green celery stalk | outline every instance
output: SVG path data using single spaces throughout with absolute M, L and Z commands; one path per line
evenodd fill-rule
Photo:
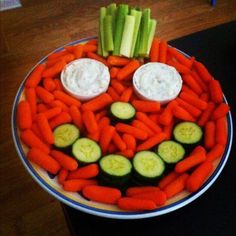
M 155 19 L 151 19 L 150 22 L 149 30 L 148 39 L 148 45 L 146 53 L 147 56 L 149 56 L 150 51 L 152 42 L 155 34 L 156 27 L 157 21 Z
M 135 27 L 135 16 L 127 15 L 125 18 L 125 22 L 124 27 L 121 44 L 120 50 L 120 54 L 127 57 L 131 57 L 131 52 L 133 40 L 133 36 Z
M 113 41 L 112 28 L 112 16 L 110 15 L 106 15 L 104 18 L 104 40 L 105 50 L 108 51 L 113 51 L 114 47 Z
M 117 9 L 116 20 L 115 30 L 114 43 L 114 48 L 113 55 L 120 55 L 120 49 L 122 37 L 123 31 L 124 30 L 125 16 L 128 15 L 129 9 L 128 5 L 124 4 L 120 4 Z
M 131 51 L 130 56 L 133 57 L 135 49 L 137 38 L 140 26 L 142 14 L 142 12 L 134 9 L 131 10 L 131 15 L 135 17 L 135 23 L 133 36 L 132 43 Z
M 104 19 L 106 15 L 106 7 L 101 7 L 100 10 L 99 25 L 99 29 L 101 42 L 101 46 L 102 56 L 106 57 L 108 56 L 108 52 L 105 49 L 105 43 L 104 28 Z
M 116 3 L 111 3 L 113 4 L 108 5 L 107 10 L 107 14 L 112 16 L 112 27 L 113 39 L 114 41 L 115 28 L 116 20 L 116 16 L 117 8 Z
M 136 42 L 133 56 L 136 57 L 140 56 L 139 55 L 140 42 L 141 34 L 141 29 L 139 28 Z

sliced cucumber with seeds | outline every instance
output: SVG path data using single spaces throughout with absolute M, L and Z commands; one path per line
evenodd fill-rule
M 94 141 L 90 139 L 86 138 L 80 138 L 82 139 L 78 139 L 73 145 L 72 148 L 72 152 L 75 157 L 79 162 L 86 163 L 92 163 L 98 161 L 101 156 L 101 149 L 99 145 Z
M 169 164 L 173 164 L 178 162 L 183 159 L 184 155 L 185 155 L 185 151 L 184 147 L 180 144 L 174 141 L 170 141 L 164 141 L 158 145 L 157 150 L 158 155 L 162 158 L 163 161 Z
M 63 124 L 54 129 L 53 133 L 54 137 L 54 145 L 59 148 L 65 148 L 71 145 L 78 139 L 80 135 L 80 131 L 79 130 L 75 125 L 69 124 Z

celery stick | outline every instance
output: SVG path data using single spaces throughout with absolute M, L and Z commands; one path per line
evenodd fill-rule
M 102 50 L 101 39 L 100 32 L 99 30 L 98 39 L 98 46 L 97 53 L 102 56 Z
M 116 3 L 111 3 L 113 4 L 108 5 L 107 10 L 107 14 L 112 16 L 112 26 L 113 40 L 114 40 L 115 29 L 116 17 L 116 12 L 117 8 Z
M 135 47 L 136 43 L 138 34 L 141 21 L 142 13 L 143 12 L 132 9 L 131 11 L 131 15 L 135 17 L 135 23 L 133 37 L 132 41 L 131 54 L 130 53 L 131 57 L 133 57 L 135 49 Z
M 104 57 L 108 56 L 108 52 L 105 50 L 104 29 L 104 19 L 106 15 L 106 9 L 105 7 L 101 7 L 100 10 L 99 26 L 100 30 L 101 44 L 102 54 Z
M 157 21 L 155 19 L 151 19 L 150 22 L 149 28 L 148 43 L 148 47 L 146 53 L 147 56 L 149 56 L 150 51 L 152 42 L 155 34 L 156 27 Z
M 139 28 L 136 42 L 133 56 L 136 57 L 140 56 L 139 55 L 140 41 L 141 36 L 141 32 L 140 28 Z
M 145 55 L 147 51 L 148 41 L 149 26 L 150 18 L 150 9 L 144 9 L 141 22 L 141 33 L 140 46 L 140 50 L 139 52 L 140 56 L 144 56 Z
M 125 18 L 125 22 L 124 29 L 122 37 L 121 45 L 120 50 L 120 54 L 124 56 L 129 57 L 131 56 L 132 41 L 134 32 L 135 24 L 135 17 L 130 15 L 127 15 Z
M 114 47 L 113 41 L 112 28 L 112 16 L 110 15 L 106 15 L 104 18 L 104 40 L 105 50 L 109 51 L 113 51 Z
M 120 55 L 120 49 L 122 37 L 124 26 L 125 21 L 125 17 L 128 13 L 129 11 L 129 9 L 128 5 L 124 4 L 120 4 L 117 9 L 116 20 L 115 31 L 114 44 L 114 48 L 113 55 Z

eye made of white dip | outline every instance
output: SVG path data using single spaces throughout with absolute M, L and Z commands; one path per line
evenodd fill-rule
M 66 66 L 63 70 L 61 74 L 61 80 L 64 87 L 67 92 L 73 96 L 81 100 L 87 100 L 97 96 L 106 91 L 108 87 L 110 80 L 109 68 L 102 63 L 98 61 L 93 59 L 84 58 L 73 61 Z
M 181 90 L 182 86 L 182 79 L 180 75 L 174 67 L 161 63 L 156 62 L 153 62 L 142 65 L 134 74 L 133 79 L 133 84 L 135 91 L 139 97 L 148 100 L 157 101 L 163 104 L 168 102 L 176 98 Z

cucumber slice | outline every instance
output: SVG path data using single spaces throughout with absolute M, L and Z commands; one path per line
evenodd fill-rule
M 113 118 L 120 121 L 128 121 L 132 120 L 135 116 L 136 112 L 135 108 L 129 103 L 121 102 L 115 102 L 114 104 L 113 102 L 110 108 L 110 112 Z
M 173 133 L 175 140 L 183 144 L 196 144 L 200 142 L 202 138 L 203 134 L 203 132 L 200 126 L 199 127 L 196 123 L 190 122 L 181 122 L 174 127 Z
M 54 145 L 59 148 L 65 148 L 71 145 L 78 139 L 80 135 L 80 131 L 79 130 L 75 125 L 69 124 L 63 124 L 54 129 L 53 133 L 54 137 Z
M 72 148 L 72 152 L 75 157 L 79 162 L 86 163 L 92 163 L 98 161 L 100 158 L 102 153 L 101 150 L 100 146 L 94 141 L 90 139 L 86 138 L 80 138 L 82 139 L 78 139 L 73 145 Z
M 161 157 L 163 161 L 169 164 L 177 163 L 178 162 L 183 159 L 183 158 L 185 154 L 185 150 L 182 145 L 174 141 L 170 141 L 170 140 L 168 141 L 164 141 L 158 145 L 157 150 L 158 155 Z

